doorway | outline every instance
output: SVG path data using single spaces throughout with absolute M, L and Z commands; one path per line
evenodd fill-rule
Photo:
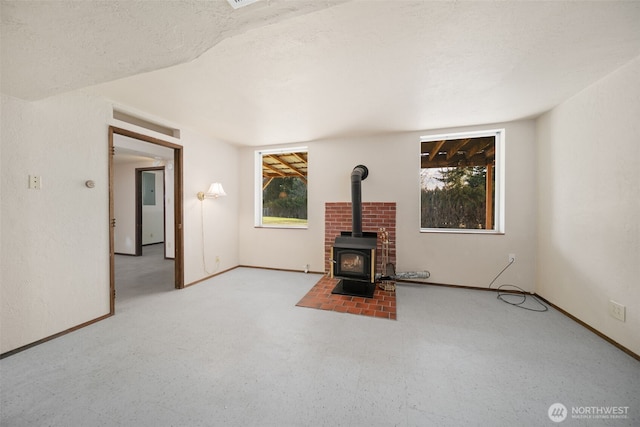
M 167 221 L 165 197 L 165 166 L 157 166 L 155 167 L 149 167 L 135 168 L 135 193 L 136 197 L 135 204 L 136 209 L 135 228 L 135 252 L 136 256 L 142 256 L 142 247 L 147 245 L 162 244 L 164 248 L 164 258 L 175 258 L 167 250 L 167 246 L 165 236 L 165 232 Z
M 118 222 L 115 211 L 114 194 L 114 158 L 116 153 L 115 138 L 124 137 L 146 144 L 151 148 L 163 147 L 173 153 L 173 160 L 171 164 L 173 172 L 173 185 L 166 191 L 173 193 L 172 201 L 164 206 L 164 223 L 169 216 L 173 222 L 173 227 L 165 227 L 167 236 L 163 236 L 164 241 L 169 236 L 173 241 L 171 252 L 165 247 L 164 253 L 166 258 L 173 258 L 174 266 L 174 288 L 179 289 L 184 288 L 184 256 L 183 229 L 182 225 L 183 217 L 182 197 L 183 193 L 182 184 L 182 146 L 166 141 L 116 127 L 110 126 L 109 131 L 109 213 L 110 223 L 109 227 L 110 273 L 110 308 L 111 314 L 115 314 L 115 300 L 116 296 L 115 279 L 116 229 Z M 140 221 L 136 220 L 135 243 L 135 252 L 129 255 L 142 255 L 142 218 Z M 144 194 L 140 191 L 136 191 L 137 197 L 144 198 Z M 145 169 L 165 169 L 163 167 L 142 168 Z M 139 205 L 143 207 L 143 199 Z M 141 181 L 143 171 L 140 172 Z M 140 186 L 135 188 L 142 188 L 142 182 Z M 136 207 L 136 218 L 138 210 Z

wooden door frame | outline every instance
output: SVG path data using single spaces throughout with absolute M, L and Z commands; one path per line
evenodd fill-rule
M 149 171 L 162 171 L 164 178 L 165 166 L 159 166 L 157 167 L 149 167 L 135 168 L 135 196 L 136 216 L 135 245 L 135 256 L 142 256 L 142 239 L 143 241 L 142 232 L 142 205 L 142 172 Z M 166 203 L 163 201 L 163 231 L 165 235 L 163 239 L 163 247 L 165 248 L 164 257 L 166 259 Z M 163 198 L 166 190 L 164 179 L 163 181 Z
M 183 220 L 183 146 L 117 127 L 109 126 L 108 134 L 109 152 L 109 251 L 110 273 L 109 287 L 110 301 L 110 314 L 115 314 L 115 255 L 114 232 L 115 223 L 114 204 L 114 165 L 113 158 L 115 154 L 114 141 L 114 134 L 120 135 L 173 149 L 174 153 L 174 246 L 175 253 L 174 264 L 175 277 L 174 281 L 176 290 L 184 288 L 184 249 Z

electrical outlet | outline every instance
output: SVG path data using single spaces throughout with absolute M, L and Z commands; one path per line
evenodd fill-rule
M 609 304 L 609 312 L 611 316 L 625 323 L 626 308 L 625 306 L 616 302 L 610 299 Z
M 218 263 L 220 263 L 220 256 L 216 256 L 215 258 L 215 262 Z
M 28 188 L 30 189 L 34 189 L 38 190 L 41 189 L 41 177 L 39 176 L 29 175 Z
M 514 253 L 510 253 L 508 256 L 508 262 L 511 263 L 515 262 L 516 258 L 516 254 Z

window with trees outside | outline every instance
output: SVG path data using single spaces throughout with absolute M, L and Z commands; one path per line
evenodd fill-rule
M 427 136 L 421 138 L 421 170 L 420 177 L 421 199 L 421 231 L 496 233 L 504 233 L 504 176 L 503 159 L 504 129 L 480 132 Z
M 256 151 L 256 226 L 265 227 L 306 228 L 308 224 L 307 207 L 307 173 L 308 153 L 306 148 L 285 149 Z

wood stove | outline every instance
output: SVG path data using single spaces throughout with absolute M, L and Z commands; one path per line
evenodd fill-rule
M 341 279 L 332 292 L 338 294 L 368 297 L 372 297 L 375 290 L 375 277 L 377 233 L 373 232 L 362 233 L 361 183 L 368 175 L 368 169 L 362 165 L 357 165 L 351 175 L 352 211 L 352 232 L 344 231 L 337 237 L 331 250 L 331 276 Z

